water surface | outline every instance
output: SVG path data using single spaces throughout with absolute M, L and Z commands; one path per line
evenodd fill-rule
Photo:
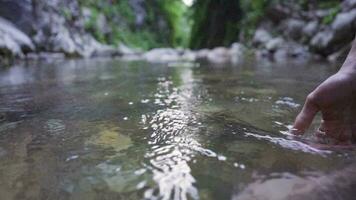
M 353 161 L 354 151 L 338 149 L 319 149 L 310 143 L 310 137 L 293 138 L 285 134 L 302 105 L 305 97 L 315 86 L 335 71 L 335 67 L 322 63 L 292 63 L 278 64 L 266 62 L 248 62 L 235 66 L 189 65 L 180 63 L 170 64 L 153 64 L 142 62 L 125 62 L 117 60 L 71 60 L 67 61 L 27 63 L 0 69 L 0 199 L 183 199 L 233 199 L 252 183 L 278 178 L 293 177 L 306 180 L 311 177 L 323 176 L 343 168 Z

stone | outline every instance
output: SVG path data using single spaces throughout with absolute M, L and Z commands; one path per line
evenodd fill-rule
M 272 37 L 270 34 L 270 33 L 263 29 L 257 29 L 253 37 L 253 38 L 252 42 L 254 46 L 258 46 L 262 45 L 266 43 L 273 38 Z
M 332 43 L 334 36 L 334 32 L 330 30 L 325 30 L 316 34 L 311 40 L 309 45 L 314 52 L 324 55 L 328 55 L 328 54 L 332 53 L 332 49 L 330 47 Z
M 2 17 L 13 23 L 15 26 L 26 34 L 29 34 L 35 30 L 33 12 L 33 8 L 32 1 L 30 0 L 1 0 L 0 3 L 0 17 Z
M 97 16 L 96 23 L 96 28 L 101 31 L 104 35 L 110 33 L 111 31 L 110 27 L 107 22 L 106 17 L 101 13 Z
M 197 61 L 202 62 L 206 62 L 208 61 L 207 57 L 208 57 L 209 50 L 207 49 L 201 49 L 195 52 L 196 58 Z
M 351 10 L 355 8 L 356 8 L 356 0 L 344 0 L 341 4 L 342 9 L 344 12 L 347 11 Z
M 265 48 L 269 51 L 274 52 L 279 49 L 283 46 L 284 42 L 283 38 L 279 37 L 275 38 L 274 38 L 270 40 L 266 43 Z
M 149 51 L 143 54 L 144 59 L 150 62 L 170 62 L 180 60 L 180 56 L 179 53 L 176 49 L 166 48 L 158 48 Z
M 329 62 L 338 63 L 343 63 L 346 58 L 351 48 L 351 43 L 349 43 L 338 51 L 335 52 L 328 56 L 327 59 Z
M 304 27 L 302 31 L 303 33 L 303 35 L 307 36 L 309 38 L 316 34 L 318 30 L 319 26 L 319 25 L 318 21 L 314 20 L 316 21 L 311 21 L 307 23 L 305 27 Z
M 34 46 L 30 38 L 13 24 L 10 22 L 0 17 L 0 54 L 10 54 L 10 56 L 22 56 L 24 52 L 34 51 Z
M 230 62 L 231 58 L 231 53 L 229 49 L 225 47 L 217 47 L 208 52 L 207 58 L 208 62 L 212 63 L 219 64 Z
M 291 38 L 295 40 L 299 40 L 300 39 L 302 35 L 302 31 L 305 25 L 305 22 L 301 20 L 291 18 L 293 19 L 288 19 L 283 22 L 282 25 L 283 32 L 284 32 L 286 36 Z
M 350 35 L 348 34 L 354 35 L 355 33 L 354 31 L 356 27 L 356 9 L 355 9 L 348 12 L 340 13 L 337 15 L 331 26 L 333 30 L 338 34 L 336 35 L 340 35 L 340 37 L 344 35 Z
M 246 47 L 243 45 L 239 43 L 233 43 L 231 46 L 230 50 L 231 62 L 232 64 L 236 64 L 240 63 L 244 60 L 244 56 L 246 51 Z

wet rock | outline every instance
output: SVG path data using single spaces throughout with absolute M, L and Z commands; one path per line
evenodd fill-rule
M 110 27 L 107 22 L 106 17 L 101 13 L 97 16 L 96 23 L 96 28 L 101 31 L 104 35 L 109 33 L 111 32 Z
M 0 2 L 0 17 L 2 17 L 13 23 L 17 27 L 26 34 L 28 34 L 35 30 L 34 23 L 33 8 L 32 1 L 28 0 L 3 0 L 1 1 Z
M 230 49 L 231 61 L 232 64 L 237 64 L 242 62 L 245 54 L 246 52 L 246 47 L 239 43 L 233 43 Z
M 231 53 L 229 49 L 224 47 L 219 47 L 215 48 L 208 52 L 207 59 L 209 62 L 218 64 L 221 63 L 225 63 L 230 62 L 231 57 Z
M 344 11 L 348 11 L 352 9 L 356 8 L 356 0 L 344 0 L 341 4 L 342 10 Z
M 257 29 L 255 33 L 252 41 L 253 43 L 253 45 L 258 46 L 262 45 L 266 43 L 273 38 L 272 37 L 270 34 L 270 33 L 263 29 Z
M 34 50 L 34 46 L 31 40 L 27 35 L 17 28 L 10 22 L 2 18 L 0 18 L 0 54 L 14 56 L 23 56 L 23 53 L 26 52 Z
M 268 18 L 272 20 L 274 23 L 278 23 L 284 19 L 286 19 L 290 13 L 290 9 L 287 8 L 287 7 L 280 5 L 282 4 L 278 4 L 268 9 L 266 13 Z
M 336 33 L 335 37 L 340 37 L 347 36 L 351 35 L 354 36 L 356 27 L 356 9 L 355 9 L 348 12 L 341 13 L 337 15 L 331 26 L 334 32 L 335 31 Z
M 356 9 L 355 9 L 348 12 L 340 13 L 337 15 L 335 19 L 331 25 L 331 27 L 327 27 L 324 31 L 317 33 L 312 39 L 310 43 L 311 48 L 316 52 L 321 54 L 325 56 L 329 55 L 339 50 L 346 45 L 352 41 L 354 37 L 356 29 Z
M 65 59 L 65 55 L 64 53 L 56 52 L 58 53 L 52 52 L 42 52 L 38 53 L 29 53 L 26 55 L 26 59 L 31 60 L 61 60 Z
M 342 63 L 346 58 L 351 48 L 351 43 L 349 43 L 349 44 L 345 46 L 338 51 L 328 56 L 327 59 L 329 62 Z
M 124 55 L 139 54 L 140 52 L 136 50 L 134 50 L 130 48 L 123 44 L 120 44 L 117 48 L 119 54 Z
M 282 27 L 283 31 L 287 37 L 291 37 L 292 39 L 297 40 L 301 38 L 302 34 L 303 27 L 305 26 L 305 22 L 301 20 L 295 19 L 288 19 L 287 21 L 286 19 L 282 25 Z
M 197 51 L 196 52 L 196 60 L 200 62 L 205 62 L 209 61 L 207 59 L 209 51 L 208 49 L 202 49 Z
M 147 52 L 143 54 L 144 59 L 150 62 L 170 62 L 180 60 L 180 54 L 178 50 L 169 48 L 156 48 L 158 49 L 154 49 Z
M 302 31 L 304 33 L 302 34 L 309 38 L 316 34 L 318 30 L 319 26 L 319 25 L 318 21 L 312 21 L 308 23 L 307 23 L 305 27 L 304 27 Z
M 330 47 L 335 36 L 334 32 L 330 30 L 326 30 L 318 33 L 311 39 L 310 46 L 314 52 L 315 52 L 319 53 L 323 55 L 327 55 L 331 53 L 332 51 L 332 49 Z
M 274 52 L 279 49 L 283 46 L 284 42 L 283 38 L 279 37 L 275 38 L 274 38 L 268 41 L 265 46 L 266 49 L 271 52 Z

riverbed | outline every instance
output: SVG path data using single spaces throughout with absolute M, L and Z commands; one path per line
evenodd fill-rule
M 0 199 L 199 199 L 230 199 L 236 197 L 253 183 L 274 179 L 291 179 L 296 178 L 306 180 L 311 177 L 323 176 L 353 163 L 355 152 L 349 149 L 336 149 L 320 148 L 312 143 L 312 131 L 317 125 L 317 121 L 305 137 L 291 137 L 288 131 L 309 92 L 337 70 L 336 66 L 325 63 L 300 63 L 296 62 L 276 63 L 265 61 L 247 61 L 238 65 L 215 65 L 191 63 L 152 63 L 137 61 L 131 62 L 108 59 L 92 59 L 21 63 L 0 70 Z

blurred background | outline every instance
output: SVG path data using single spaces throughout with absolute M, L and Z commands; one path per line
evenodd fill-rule
M 30 52 L 60 52 L 68 56 L 78 56 L 89 57 L 95 54 L 114 55 L 137 51 L 146 51 L 154 48 L 167 47 L 193 49 L 213 48 L 220 46 L 228 47 L 232 44 L 238 42 L 251 49 L 257 49 L 259 55 L 266 56 L 282 55 L 292 57 L 308 57 L 309 53 L 332 60 L 342 57 L 348 49 L 356 31 L 356 0 L 325 0 L 321 1 L 311 0 L 256 0 L 252 1 L 244 0 L 139 0 L 0 0 L 0 54 L 3 58 L 25 56 Z

